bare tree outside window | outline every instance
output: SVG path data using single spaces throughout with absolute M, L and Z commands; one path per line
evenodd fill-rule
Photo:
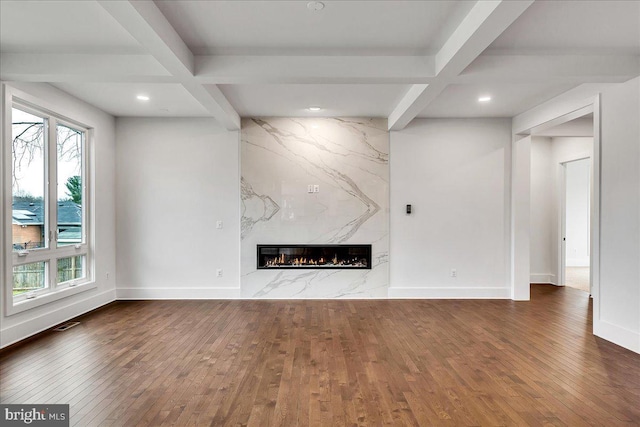
M 36 116 L 14 109 L 14 115 L 19 117 L 12 122 L 12 131 L 13 137 L 12 142 L 13 196 L 18 197 L 36 197 L 25 186 L 25 181 L 30 173 L 29 168 L 35 160 L 44 156 L 46 120 Z M 57 149 L 58 161 L 74 164 L 73 176 L 80 177 L 81 172 L 80 168 L 82 152 L 82 132 L 67 126 L 58 124 L 57 129 Z M 59 198 L 65 193 L 59 192 Z
M 29 174 L 29 168 L 36 159 L 41 159 L 44 157 L 45 127 L 45 120 L 35 116 L 14 109 L 14 120 L 12 124 L 12 171 L 13 169 L 12 179 L 13 195 L 20 197 L 28 197 L 30 194 L 28 189 L 24 189 L 24 180 Z M 16 112 L 20 112 L 19 116 L 24 116 L 24 119 L 15 120 Z

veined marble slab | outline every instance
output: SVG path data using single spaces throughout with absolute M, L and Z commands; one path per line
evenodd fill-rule
M 349 298 L 386 297 L 389 283 L 388 265 L 389 203 L 389 136 L 386 119 L 320 118 L 260 118 L 242 120 L 241 164 L 242 189 L 241 295 L 246 298 Z M 302 270 L 256 270 L 256 245 L 278 243 L 302 244 L 347 243 L 372 244 L 373 269 L 369 270 Z M 319 193 L 308 193 L 308 185 L 319 185 Z

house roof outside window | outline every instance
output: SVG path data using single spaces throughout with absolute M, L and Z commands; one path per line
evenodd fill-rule
M 35 225 L 43 225 L 45 212 L 43 203 L 35 202 L 31 200 L 19 199 L 14 199 L 12 206 L 12 223 L 18 225 L 24 226 Z M 70 201 L 58 201 L 58 224 L 61 226 L 74 227 L 72 226 L 80 227 L 82 222 L 82 206 L 69 200 Z

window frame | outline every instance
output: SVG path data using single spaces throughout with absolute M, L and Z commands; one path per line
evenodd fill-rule
M 93 169 L 91 164 L 94 132 L 91 127 L 58 113 L 55 109 L 47 108 L 46 103 L 2 84 L 4 90 L 3 103 L 2 155 L 3 160 L 0 165 L 0 190 L 3 196 L 0 201 L 0 214 L 2 221 L 0 258 L 3 274 L 2 280 L 6 314 L 11 315 L 98 287 L 95 281 L 95 258 L 93 248 L 94 228 L 91 220 L 94 213 L 92 177 Z M 45 223 L 44 237 L 47 241 L 46 247 L 26 251 L 26 253 L 14 252 L 12 240 L 12 114 L 13 107 L 47 120 L 47 131 L 45 141 L 45 190 Z M 57 147 L 58 124 L 83 132 L 81 170 L 83 194 L 82 207 L 82 228 L 81 243 L 59 246 L 57 236 L 58 224 L 57 169 L 58 160 Z M 46 287 L 13 297 L 13 267 L 42 261 L 46 262 L 45 273 Z M 57 283 L 57 270 L 58 260 L 75 256 L 84 256 L 83 264 L 84 276 L 80 278 Z

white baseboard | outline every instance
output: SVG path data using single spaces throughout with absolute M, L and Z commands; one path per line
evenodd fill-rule
M 56 310 L 3 329 L 0 334 L 0 348 L 3 348 L 64 322 L 114 301 L 116 298 L 115 288 L 70 304 Z
M 494 299 L 511 299 L 511 289 L 504 287 L 434 287 L 390 287 L 388 291 L 389 298 L 398 299 Z
M 240 288 L 126 288 L 118 287 L 116 294 L 118 300 L 150 300 L 173 299 L 181 300 L 196 299 L 242 299 Z M 507 299 L 511 297 L 509 288 L 459 288 L 444 287 L 440 288 L 388 288 L 388 298 L 419 298 L 442 299 Z
M 532 273 L 530 276 L 530 283 L 533 284 L 550 284 L 557 285 L 556 275 L 552 274 L 536 274 Z
M 594 335 L 632 351 L 640 354 L 640 332 L 633 331 L 610 323 L 605 321 L 594 319 Z
M 199 299 L 240 299 L 240 288 L 171 288 L 126 288 L 118 287 L 116 291 L 116 296 L 118 300 L 151 300 L 174 299 L 180 300 Z

